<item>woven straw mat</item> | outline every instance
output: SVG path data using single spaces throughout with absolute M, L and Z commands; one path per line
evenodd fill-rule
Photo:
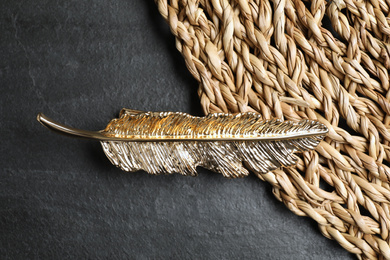
M 258 112 L 266 119 L 277 118 L 286 120 L 315 119 L 329 127 L 329 134 L 314 151 L 303 153 L 296 167 L 261 174 L 257 176 L 273 185 L 273 194 L 297 215 L 310 217 L 317 222 L 323 235 L 336 240 L 347 250 L 357 255 L 359 259 L 390 259 L 389 235 L 390 219 L 390 145 L 390 92 L 389 88 L 390 48 L 390 0 L 336 0 L 332 1 L 316 0 L 309 1 L 289 0 L 156 0 L 159 11 L 166 20 L 176 38 L 176 46 L 183 56 L 189 70 L 199 83 L 199 98 L 205 113 L 224 112 Z

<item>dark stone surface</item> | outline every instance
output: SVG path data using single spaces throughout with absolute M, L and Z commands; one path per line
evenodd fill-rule
M 123 0 L 112 1 L 96 0 L 61 1 L 39 0 L 34 1 L 2 0 L 0 4 L 0 118 L 1 140 L 0 177 L 0 259 L 129 259 L 303 259 L 341 259 L 354 258 L 334 242 L 323 237 L 313 220 L 296 216 L 273 197 L 270 185 L 253 176 L 236 180 L 225 179 L 220 175 L 200 169 L 200 175 L 196 178 L 177 175 L 163 176 L 150 176 L 143 172 L 127 174 L 112 166 L 105 157 L 97 142 L 73 139 L 54 134 L 41 126 L 36 120 L 37 112 L 43 112 L 59 121 L 81 128 L 95 130 L 104 128 L 108 121 L 117 114 L 122 107 L 154 111 L 182 111 L 197 115 L 202 113 L 196 94 L 197 84 L 188 72 L 166 24 L 159 15 L 153 1 Z

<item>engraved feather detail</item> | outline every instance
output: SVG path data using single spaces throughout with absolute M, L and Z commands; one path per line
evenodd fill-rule
M 263 121 L 260 115 L 253 113 L 225 114 L 210 114 L 204 117 L 197 117 L 178 112 L 145 112 L 123 109 L 119 118 L 112 120 L 103 131 L 89 131 L 72 128 L 54 121 L 41 114 L 37 116 L 38 121 L 51 130 L 68 135 L 99 140 L 106 155 L 112 163 L 123 170 L 131 172 L 140 170 L 144 170 L 150 174 L 171 173 L 177 173 L 194 176 L 197 174 L 196 167 L 200 166 L 219 173 L 228 178 L 242 177 L 249 174 L 243 163 L 251 169 L 259 173 L 266 173 L 280 167 L 288 167 L 296 164 L 297 158 L 294 153 L 314 149 L 328 132 L 326 126 L 316 121 L 304 120 L 298 122 L 273 120 Z
M 105 153 L 112 163 L 123 170 L 131 172 L 141 170 L 152 174 L 169 173 L 179 173 L 193 176 L 197 175 L 196 168 L 198 166 L 220 173 L 229 178 L 248 176 L 248 170 L 243 166 L 243 162 L 256 172 L 265 173 L 281 167 L 287 167 L 296 164 L 297 158 L 293 153 L 314 149 L 327 133 L 327 127 L 317 121 L 303 120 L 298 122 L 273 120 L 263 121 L 259 115 L 254 113 L 226 114 L 210 114 L 205 117 L 196 117 L 184 113 L 166 112 L 157 112 L 135 113 L 130 110 L 123 110 L 120 117 L 111 121 L 102 133 L 105 136 L 118 139 L 114 141 L 101 141 L 102 146 Z

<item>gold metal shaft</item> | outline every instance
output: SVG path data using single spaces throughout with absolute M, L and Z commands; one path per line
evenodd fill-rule
M 287 140 L 299 138 L 304 138 L 321 135 L 326 135 L 328 131 L 326 128 L 322 133 L 316 132 L 317 133 L 308 132 L 295 132 L 282 135 L 271 134 L 267 135 L 233 135 L 235 136 L 228 135 L 224 135 L 216 137 L 211 135 L 206 135 L 188 136 L 190 135 L 158 136 L 132 135 L 128 135 L 125 137 L 120 137 L 113 134 L 104 132 L 103 130 L 99 131 L 92 131 L 79 129 L 67 126 L 48 117 L 41 113 L 37 114 L 37 119 L 42 125 L 55 132 L 65 135 L 102 141 L 116 141 L 139 142 L 168 142 L 199 141 L 203 142 L 214 141 L 264 141 Z

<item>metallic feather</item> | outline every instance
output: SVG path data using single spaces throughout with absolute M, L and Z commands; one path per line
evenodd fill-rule
M 96 132 L 74 129 L 55 122 L 41 114 L 37 116 L 38 120 L 50 129 L 67 134 L 96 139 L 100 140 L 105 153 L 112 163 L 123 170 L 131 172 L 142 170 L 152 174 L 171 173 L 177 173 L 194 176 L 197 174 L 196 167 L 200 166 L 213 171 L 221 173 L 227 178 L 241 177 L 249 174 L 248 170 L 242 165 L 244 161 L 250 169 L 260 173 L 265 173 L 281 167 L 288 167 L 296 164 L 297 158 L 293 153 L 314 149 L 324 137 L 329 130 L 324 125 L 316 121 L 304 120 L 298 122 L 273 120 L 263 121 L 259 115 L 254 113 L 224 114 L 210 114 L 204 117 L 197 117 L 178 112 L 145 112 L 123 109 L 118 119 L 113 119 L 104 130 Z

